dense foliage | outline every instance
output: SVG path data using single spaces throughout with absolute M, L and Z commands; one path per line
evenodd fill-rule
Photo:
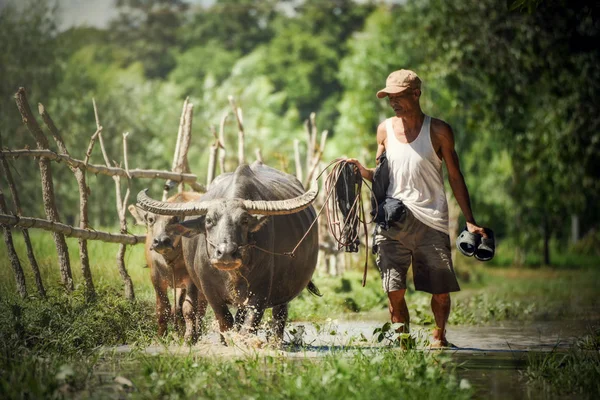
M 206 8 L 182 0 L 117 1 L 118 16 L 105 28 L 72 27 L 65 31 L 58 30 L 58 10 L 45 1 L 31 1 L 25 8 L 9 5 L 0 10 L 0 131 L 4 145 L 14 149 L 35 145 L 22 125 L 12 97 L 20 85 L 27 89 L 31 103 L 43 102 L 62 131 L 71 154 L 82 159 L 95 126 L 91 98 L 96 98 L 110 158 L 121 161 L 123 132 L 129 131 L 129 163 L 132 168 L 170 168 L 181 104 L 187 95 L 194 104 L 194 135 L 189 159 L 193 173 L 205 177 L 211 125 L 218 125 L 223 113 L 229 110 L 228 95 L 232 95 L 243 109 L 249 160 L 259 147 L 267 163 L 293 173 L 293 139 L 304 139 L 303 122 L 314 110 L 319 128 L 330 132 L 326 161 L 343 155 L 358 157 L 372 166 L 375 147 L 374 133 L 378 122 L 391 114 L 388 105 L 374 96 L 390 71 L 400 68 L 416 69 L 424 81 L 423 104 L 425 112 L 451 123 L 478 222 L 494 228 L 498 236 L 515 245 L 517 261 L 523 261 L 528 252 L 539 252 L 549 264 L 549 244 L 552 239 L 565 246 L 571 234 L 571 220 L 578 218 L 581 236 L 590 232 L 587 240 L 597 244 L 600 158 L 599 99 L 600 87 L 599 6 L 582 0 L 458 1 L 356 2 L 351 0 L 290 2 L 218 0 Z M 33 160 L 22 159 L 12 162 L 28 215 L 43 216 L 39 195 L 39 176 Z M 114 204 L 98 194 L 114 191 L 112 179 L 100 176 L 88 179 L 92 192 L 90 207 L 92 225 L 116 223 Z M 56 167 L 55 172 L 60 211 L 65 221 L 76 222 L 78 197 L 75 182 L 67 168 Z M 227 168 L 234 169 L 237 127 L 231 116 L 226 124 Z M 99 152 L 93 153 L 92 162 L 102 164 Z M 149 182 L 134 182 L 134 193 Z M 154 194 L 160 190 L 160 182 L 154 182 Z

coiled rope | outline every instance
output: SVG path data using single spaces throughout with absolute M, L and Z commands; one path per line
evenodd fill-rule
M 349 163 L 344 159 L 340 158 L 332 161 L 319 175 L 317 179 L 327 170 L 331 167 L 331 171 L 327 175 L 324 182 L 326 197 L 321 212 L 325 208 L 328 231 L 338 245 L 338 250 L 344 247 L 347 252 L 357 252 L 360 232 L 359 223 L 363 226 L 365 249 L 365 260 L 362 284 L 363 288 L 366 282 L 368 263 L 368 241 L 367 222 L 365 217 L 364 204 L 361 196 L 363 184 L 372 192 L 372 187 L 362 178 L 353 163 Z

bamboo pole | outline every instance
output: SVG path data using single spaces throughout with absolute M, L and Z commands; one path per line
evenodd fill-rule
M 128 273 L 124 262 L 124 258 L 126 250 L 125 244 L 120 244 L 116 259 L 118 269 L 124 284 L 125 297 L 131 301 L 135 301 L 135 294 L 133 284 L 131 278 Z M 127 231 L 127 224 L 125 216 L 125 206 L 121 199 L 121 191 L 120 176 L 117 175 L 112 177 L 115 183 L 116 205 L 120 223 L 120 228 L 121 234 L 125 234 Z M 106 151 L 103 140 L 102 133 L 99 133 L 98 138 L 104 160 L 107 167 L 111 166 Z M 100 124 L 95 101 L 93 101 L 93 105 L 96 119 L 97 128 L 100 129 Z M 129 194 L 129 188 L 125 197 L 125 202 Z
M 306 165 L 306 169 L 307 173 L 311 168 L 314 157 L 316 150 L 316 140 L 317 134 L 316 119 L 316 115 L 313 111 L 310 115 L 309 120 L 305 122 L 305 126 L 307 133 L 307 144 Z
M 78 185 L 79 197 L 79 204 L 80 218 L 79 227 L 82 229 L 88 229 L 88 197 L 89 189 L 86 182 L 86 178 L 85 169 L 69 166 L 75 177 Z M 85 296 L 88 301 L 92 301 L 97 298 L 90 266 L 87 241 L 81 237 L 78 242 L 82 275 L 84 279 L 85 291 Z M 38 105 L 38 111 L 53 137 L 60 152 L 68 156 L 69 154 L 61 134 L 49 114 L 40 102 Z
M 328 131 L 324 130 L 321 135 L 320 147 L 316 148 L 316 153 L 314 154 L 310 169 L 308 172 L 306 180 L 304 183 L 305 187 L 309 187 L 314 174 L 319 166 L 320 161 L 321 161 L 324 150 L 325 145 L 328 135 Z
M 177 167 L 174 172 L 186 173 L 190 173 L 190 169 L 188 159 L 188 153 L 191 142 L 191 137 L 193 121 L 193 104 L 189 103 L 186 110 L 186 117 L 180 147 L 179 158 Z M 182 186 L 180 182 L 180 187 Z
M 228 98 L 235 117 L 237 122 L 238 130 L 238 165 L 245 164 L 245 134 L 243 124 L 243 117 L 241 108 L 237 107 L 233 96 L 229 96 Z
M 226 172 L 225 167 L 226 151 L 224 133 L 224 128 L 226 120 L 228 117 L 228 113 L 224 113 L 222 117 L 220 122 L 219 133 L 219 145 L 220 149 L 218 159 L 219 157 L 219 161 L 220 173 L 222 174 Z
M 27 254 L 32 270 L 38 293 L 42 298 L 46 298 L 46 293 L 41 276 L 40 269 L 34 254 L 28 230 L 24 228 L 21 231 L 23 235 L 26 248 Z M 6 159 L 0 155 L 0 175 L 4 175 L 8 183 L 12 198 L 15 211 L 18 216 L 22 216 L 22 211 L 19 196 L 10 169 L 10 167 Z M 0 134 L 0 148 L 2 148 L 2 139 Z
M 25 277 L 22 267 L 13 243 L 11 230 L 2 223 L 2 228 L 4 239 L 8 252 L 8 254 L 15 277 L 17 291 L 21 298 L 26 298 L 28 294 L 27 293 Z M 0 212 L 7 213 L 7 208 L 2 190 L 0 188 Z
M 130 245 L 143 244 L 145 241 L 146 235 L 141 235 L 119 234 L 93 230 L 77 228 L 66 224 L 51 221 L 43 219 L 28 217 L 24 217 L 6 214 L 0 214 L 0 224 L 6 225 L 10 227 L 19 228 L 31 228 L 42 229 L 47 231 L 59 233 L 67 237 L 78 238 L 82 238 L 88 240 L 97 240 L 112 243 L 118 243 Z
M 178 128 L 177 139 L 173 159 L 171 171 L 176 172 L 174 171 L 183 172 L 180 170 L 178 171 L 178 166 L 180 162 L 180 155 L 181 149 L 182 139 L 184 132 L 184 128 L 188 112 L 188 107 L 189 97 L 186 97 L 183 105 Z M 162 201 L 166 201 L 169 195 L 169 191 L 175 187 L 178 184 L 172 180 L 167 180 L 164 185 L 163 190 Z M 181 183 L 179 187 L 182 187 Z
M 63 161 L 71 167 L 83 169 L 94 174 L 100 174 L 108 176 L 114 176 L 127 177 L 127 171 L 123 168 L 107 166 L 88 164 L 84 161 L 63 154 L 59 154 L 50 150 L 38 150 L 22 149 L 20 150 L 0 150 L 0 156 L 8 158 L 19 158 L 23 156 L 41 158 L 59 162 Z M 133 169 L 128 171 L 131 178 L 158 179 L 172 180 L 178 182 L 183 182 L 189 184 L 195 190 L 201 192 L 206 192 L 204 185 L 197 183 L 197 176 L 189 173 L 179 173 L 167 171 L 147 169 Z
M 172 166 L 172 169 L 174 172 L 179 164 L 180 156 L 180 152 L 184 127 L 187 116 L 188 111 L 187 107 L 189 100 L 187 96 L 182 107 L 182 113 L 181 113 L 176 144 Z
M 303 182 L 303 173 L 301 160 L 300 151 L 300 147 L 299 145 L 300 143 L 298 139 L 294 139 L 294 156 L 295 162 L 296 178 L 301 182 Z
M 256 148 L 255 151 L 255 155 L 258 162 L 263 163 L 263 159 L 261 150 L 260 148 Z
M 26 95 L 25 89 L 21 87 L 15 95 L 17 106 L 22 117 L 23 122 L 36 141 L 38 150 L 47 150 L 49 147 L 48 141 L 34 117 L 29 106 Z M 52 221 L 60 222 L 59 214 L 55 204 L 54 193 L 54 187 L 50 163 L 50 159 L 40 158 L 39 163 L 43 192 L 42 190 L 45 213 L 48 219 Z M 61 276 L 61 281 L 63 285 L 67 290 L 72 291 L 74 287 L 71 270 L 68 250 L 64 236 L 59 233 L 53 233 L 54 240 L 56 245 Z
M 206 186 L 208 187 L 213 180 L 215 176 L 217 157 L 219 142 L 217 134 L 214 127 L 211 124 L 210 129 L 212 134 L 215 140 L 213 144 L 211 144 L 209 152 L 209 157 L 207 175 Z

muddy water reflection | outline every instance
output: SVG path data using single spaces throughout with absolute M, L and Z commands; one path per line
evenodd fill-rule
M 507 323 L 495 326 L 470 326 L 449 327 L 447 334 L 449 339 L 457 347 L 444 352 L 452 358 L 459 380 L 466 379 L 476 392 L 476 398 L 487 399 L 539 399 L 556 398 L 541 386 L 528 384 L 523 373 L 531 356 L 552 351 L 566 351 L 575 344 L 577 338 L 589 333 L 591 326 L 598 325 L 598 321 L 552 321 L 525 323 Z M 304 339 L 311 349 L 317 353 L 337 348 L 344 348 L 377 346 L 372 330 L 381 326 L 385 320 L 375 321 L 329 321 L 324 324 L 296 323 L 292 325 L 292 329 L 302 326 L 305 332 Z M 414 326 L 411 330 L 418 332 L 421 337 L 428 337 L 432 328 Z

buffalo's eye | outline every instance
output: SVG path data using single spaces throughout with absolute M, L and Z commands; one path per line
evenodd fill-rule
M 151 226 L 152 225 L 155 223 L 155 217 L 151 216 L 149 216 L 148 218 L 148 222 Z
M 213 224 L 213 220 L 209 217 L 208 216 L 205 220 L 205 225 L 208 226 L 212 226 Z
M 241 223 L 245 225 L 247 225 L 249 222 L 249 217 L 247 216 L 243 216 L 241 219 Z

